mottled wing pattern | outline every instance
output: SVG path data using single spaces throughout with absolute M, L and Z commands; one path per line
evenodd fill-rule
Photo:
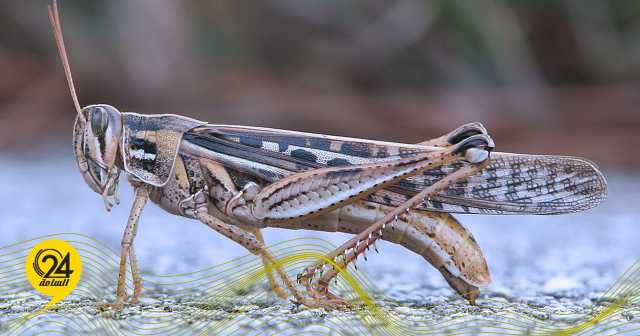
M 482 171 L 466 180 L 457 183 L 421 205 L 421 209 L 458 213 L 487 214 L 555 214 L 575 212 L 590 209 L 602 202 L 606 195 L 606 181 L 594 164 L 584 159 L 564 156 L 528 155 L 496 152 L 492 153 L 490 165 Z M 458 163 L 427 171 L 403 181 L 391 188 L 371 196 L 372 201 L 399 204 L 426 186 L 430 185 L 463 164 Z
M 600 203 L 606 195 L 606 183 L 602 175 L 593 164 L 583 159 L 570 157 L 500 153 L 492 153 L 490 165 L 481 172 L 448 188 L 438 195 L 420 205 L 422 210 L 479 214 L 553 214 L 573 212 L 589 209 Z M 273 181 L 296 172 L 327 166 L 339 166 L 392 160 L 419 152 L 433 150 L 429 147 L 322 135 L 281 130 L 240 126 L 206 125 L 185 134 L 185 140 L 219 153 L 236 169 L 269 181 Z M 402 181 L 393 186 L 370 195 L 369 201 L 389 205 L 398 205 L 450 172 L 460 167 L 463 163 L 456 163 L 427 171 L 422 174 Z

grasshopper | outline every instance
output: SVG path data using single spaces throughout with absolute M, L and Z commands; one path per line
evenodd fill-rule
M 137 302 L 143 288 L 133 247 L 139 218 L 148 199 L 171 214 L 198 220 L 261 258 L 272 290 L 281 298 L 291 298 L 307 306 L 331 308 L 350 304 L 330 291 L 330 282 L 346 267 L 371 248 L 377 251 L 375 243 L 380 239 L 399 244 L 422 256 L 437 269 L 456 292 L 474 304 L 480 289 L 491 281 L 487 262 L 475 239 L 451 214 L 561 214 L 589 209 L 599 204 L 606 196 L 606 181 L 596 166 L 588 160 L 575 157 L 502 153 L 493 151 L 494 142 L 480 123 L 467 124 L 436 138 L 416 144 L 396 143 L 254 127 L 213 124 L 177 115 L 147 115 L 121 111 L 103 103 L 80 108 L 64 43 L 56 0 L 49 7 L 50 20 L 76 113 L 73 135 L 74 156 L 82 176 L 91 189 L 101 195 L 108 211 L 118 202 L 117 191 L 120 173 L 124 172 L 133 188 L 135 196 L 122 240 L 115 306 Z M 333 263 L 318 261 L 308 267 L 292 282 L 266 247 L 260 230 L 266 227 L 352 233 L 352 238 L 327 255 Z M 130 298 L 125 291 L 127 262 L 133 279 L 134 289 Z

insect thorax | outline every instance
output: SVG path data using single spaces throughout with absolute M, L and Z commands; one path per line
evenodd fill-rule
M 171 176 L 175 163 L 183 133 L 194 127 L 205 124 L 197 120 L 175 115 L 144 115 L 133 113 L 123 113 L 123 119 L 124 129 L 122 143 L 122 155 L 124 169 L 145 183 L 155 186 L 164 186 Z

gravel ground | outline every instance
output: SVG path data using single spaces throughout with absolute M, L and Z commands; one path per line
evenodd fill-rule
M 217 279 L 211 270 L 171 280 L 187 280 L 200 285 L 183 287 L 177 296 L 163 288 L 161 275 L 187 273 L 201 270 L 247 254 L 241 248 L 196 222 L 168 215 L 154 205 L 148 206 L 143 213 L 136 242 L 139 264 L 147 273 L 142 303 L 119 312 L 101 310 L 98 306 L 114 294 L 116 254 L 108 254 L 106 270 L 109 276 L 95 275 L 100 281 L 92 293 L 74 293 L 58 311 L 36 317 L 23 324 L 16 324 L 15 318 L 37 310 L 47 301 L 22 287 L 26 282 L 18 281 L 0 288 L 0 331 L 32 335 L 46 330 L 81 334 L 90 331 L 116 334 L 130 332 L 142 333 L 167 332 L 171 329 L 153 329 L 148 326 L 167 328 L 184 325 L 194 332 L 220 330 L 228 334 L 358 334 L 366 332 L 401 333 L 428 333 L 509 332 L 538 331 L 545 326 L 570 326 L 587 318 L 593 311 L 612 304 L 603 295 L 640 256 L 639 232 L 640 174 L 627 172 L 608 172 L 609 198 L 602 206 L 589 212 L 562 216 L 460 216 L 461 221 L 474 233 L 488 260 L 493 280 L 481 298 L 479 307 L 471 307 L 453 295 L 443 278 L 420 257 L 384 241 L 377 246 L 382 254 L 371 256 L 368 262 L 360 261 L 358 276 L 366 276 L 365 287 L 375 295 L 377 305 L 391 322 L 386 324 L 377 319 L 368 330 L 361 316 L 367 311 L 331 311 L 303 309 L 289 302 L 277 300 L 259 284 L 225 295 L 224 300 L 206 299 L 221 291 L 195 279 L 204 274 L 207 279 Z M 121 190 L 122 204 L 109 213 L 105 213 L 101 199 L 86 186 L 66 148 L 26 157 L 0 155 L 1 174 L 0 179 L 0 246 L 55 233 L 79 233 L 90 236 L 114 251 L 118 250 L 131 199 L 131 189 L 123 183 Z M 348 235 L 266 229 L 264 238 L 271 244 L 290 239 L 304 237 L 308 243 L 321 238 L 337 245 L 347 239 Z M 640 334 L 640 305 L 636 301 L 622 305 L 622 311 L 614 317 L 620 326 L 610 330 L 599 330 L 611 334 L 624 330 Z M 82 321 L 91 327 L 77 327 L 73 316 Z

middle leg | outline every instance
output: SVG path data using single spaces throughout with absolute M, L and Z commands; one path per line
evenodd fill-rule
M 272 264 L 263 256 L 261 256 L 263 265 L 271 290 L 276 293 L 279 297 L 283 299 L 287 299 L 288 297 L 287 293 L 284 290 L 277 282 L 274 277 Z M 247 230 L 252 232 L 258 241 L 261 245 L 265 246 L 264 238 L 259 228 L 252 228 Z
M 238 190 L 225 168 L 217 162 L 207 159 L 199 159 L 200 167 L 202 172 L 214 206 L 225 215 L 230 215 L 235 207 L 244 204 L 244 198 L 253 191 L 258 186 L 252 183 L 245 186 L 242 190 Z M 280 298 L 287 299 L 288 297 L 285 291 L 274 278 L 274 270 L 271 264 L 264 255 L 261 255 L 262 262 L 270 287 Z M 238 226 L 238 228 L 252 234 L 261 246 L 265 246 L 264 240 L 260 228 L 256 226 Z
M 194 216 L 202 222 L 219 233 L 241 245 L 254 254 L 258 255 L 272 267 L 278 274 L 296 300 L 303 301 L 302 296 L 279 265 L 276 260 L 266 249 L 254 235 L 247 231 L 237 226 L 226 223 L 208 213 L 207 200 L 204 192 L 200 191 L 194 195 L 195 208 L 194 209 Z

